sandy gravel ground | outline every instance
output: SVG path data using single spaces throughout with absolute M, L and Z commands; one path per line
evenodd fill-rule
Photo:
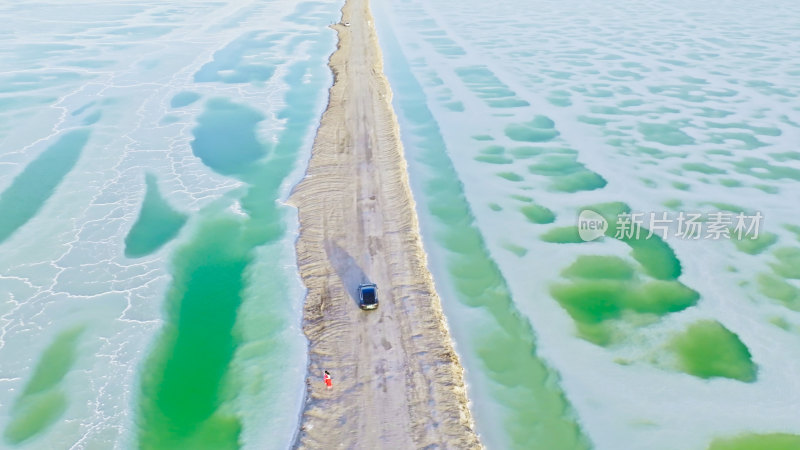
M 290 202 L 299 208 L 300 228 L 297 251 L 300 272 L 308 291 L 304 312 L 304 330 L 310 345 L 308 390 L 296 446 L 317 449 L 344 448 L 377 449 L 444 448 L 463 449 L 480 447 L 467 406 L 462 370 L 454 352 L 422 248 L 396 121 L 391 105 L 391 91 L 382 70 L 381 56 L 367 0 L 346 0 L 341 24 L 335 26 L 340 42 L 330 61 L 335 79 L 314 145 L 307 175 L 291 195 Z M 357 285 L 370 280 L 379 286 L 380 307 L 374 311 L 362 311 L 356 306 Z M 323 370 L 331 371 L 334 388 L 327 389 L 322 380 Z

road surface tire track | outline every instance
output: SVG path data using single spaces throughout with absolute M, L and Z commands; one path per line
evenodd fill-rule
M 383 73 L 381 56 L 367 0 L 348 0 L 342 10 L 342 23 L 350 21 L 350 26 L 334 25 L 339 37 L 338 47 L 329 61 L 335 77 L 326 110 L 317 133 L 306 177 L 295 189 L 289 201 L 297 207 L 301 226 L 297 244 L 298 267 L 308 292 L 304 310 L 304 332 L 309 340 L 309 375 L 305 406 L 295 446 L 301 448 L 352 448 L 375 449 L 443 448 L 464 449 L 481 447 L 467 405 L 462 369 L 453 348 L 423 252 L 396 119 L 391 106 L 391 91 Z M 360 311 L 355 298 L 358 283 L 372 281 L 379 286 L 380 307 L 373 311 Z M 321 379 L 324 369 L 332 373 L 333 389 L 327 389 Z

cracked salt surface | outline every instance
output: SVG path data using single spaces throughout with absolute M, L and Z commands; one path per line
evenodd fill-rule
M 245 216 L 238 201 L 246 189 L 241 181 L 214 173 L 192 154 L 191 143 L 197 118 L 210 98 L 226 98 L 259 111 L 265 117 L 257 131 L 262 142 L 275 141 L 287 121 L 281 115 L 288 86 L 284 78 L 293 62 L 311 57 L 307 36 L 319 37 L 333 48 L 335 36 L 324 26 L 337 20 L 338 2 L 317 2 L 314 17 L 283 22 L 274 18 L 297 14 L 294 2 L 202 2 L 115 4 L 97 1 L 68 6 L 56 2 L 0 5 L 0 17 L 3 21 L 0 70 L 0 192 L 5 191 L 19 173 L 57 139 L 74 129 L 86 127 L 92 134 L 75 167 L 69 171 L 38 213 L 0 244 L 0 422 L 3 431 L 10 420 L 8 405 L 15 401 L 44 350 L 60 332 L 73 326 L 86 326 L 79 340 L 76 361 L 63 380 L 67 406 L 58 419 L 26 442 L 38 448 L 132 448 L 136 443 L 141 365 L 164 321 L 163 303 L 170 280 L 171 253 L 194 233 L 206 209 L 225 204 Z M 257 249 L 252 278 L 268 285 L 286 301 L 274 310 L 280 329 L 273 337 L 277 342 L 251 361 L 236 361 L 237 368 L 255 382 L 268 376 L 276 385 L 267 390 L 248 384 L 247 393 L 231 405 L 242 415 L 244 448 L 280 448 L 292 439 L 298 414 L 283 414 L 287 408 L 299 411 L 305 367 L 304 342 L 299 325 L 303 292 L 295 269 L 292 239 Z M 124 257 L 124 239 L 137 218 L 145 189 L 145 173 L 152 173 L 165 200 L 190 216 L 177 238 L 151 254 L 134 260 Z M 275 46 L 246 54 L 247 64 L 270 64 L 274 75 L 225 83 L 217 81 L 195 83 L 194 75 L 231 41 L 263 31 L 268 22 Z M 282 183 L 281 195 L 299 178 L 310 147 L 310 134 L 295 156 L 300 164 Z M 171 101 L 186 90 L 200 95 L 200 100 L 182 99 L 174 109 Z M 313 56 L 314 67 L 327 74 L 325 58 Z M 264 313 L 246 300 L 242 307 L 255 315 Z M 324 89 L 318 88 L 317 110 L 323 110 Z M 269 283 L 276 273 L 284 274 L 282 283 Z M 291 239 L 294 219 L 286 218 Z M 318 78 L 315 85 L 324 86 L 327 81 Z

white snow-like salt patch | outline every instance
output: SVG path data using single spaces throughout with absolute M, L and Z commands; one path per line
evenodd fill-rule
M 583 1 L 492 4 L 490 13 L 480 2 L 379 2 L 400 41 L 415 77 L 425 85 L 427 97 L 488 247 L 510 285 L 518 308 L 529 318 L 537 334 L 540 355 L 560 373 L 565 391 L 596 448 L 704 448 L 712 438 L 745 432 L 800 431 L 793 419 L 800 396 L 796 379 L 800 369 L 799 337 L 774 326 L 769 320 L 778 316 L 798 325 L 800 316 L 758 292 L 756 274 L 771 271 L 772 249 L 781 246 L 798 247 L 797 239 L 781 225 L 800 223 L 800 213 L 786 203 L 800 195 L 800 183 L 791 178 L 769 178 L 770 169 L 751 166 L 748 173 L 735 166 L 746 158 L 760 158 L 775 166 L 800 169 L 798 160 L 774 161 L 771 153 L 798 152 L 800 111 L 788 106 L 800 92 L 799 49 L 786 45 L 797 37 L 790 18 L 796 14 L 737 1 L 731 9 L 691 2 L 656 3 L 638 2 L 618 10 L 609 4 Z M 684 267 L 680 280 L 703 296 L 696 307 L 663 317 L 658 323 L 632 334 L 621 346 L 603 349 L 576 338 L 573 319 L 549 296 L 549 285 L 560 280 L 559 273 L 580 254 L 616 255 L 630 260 L 628 247 L 612 240 L 583 245 L 557 245 L 540 242 L 539 235 L 554 226 L 574 225 L 581 206 L 619 200 L 642 212 L 669 211 L 663 202 L 681 200 L 680 210 L 709 210 L 708 202 L 732 204 L 764 214 L 763 230 L 779 235 L 779 243 L 760 255 L 746 255 L 728 242 L 668 240 Z M 722 379 L 706 381 L 650 365 L 645 359 L 691 322 L 712 318 L 740 336 L 759 366 L 759 379 L 751 384 Z M 609 181 L 605 188 L 571 194 L 553 191 L 548 179 L 527 171 L 535 159 L 515 159 L 512 164 L 494 165 L 473 160 L 480 150 L 491 145 L 571 148 L 578 151 L 578 161 Z M 485 66 L 530 107 L 492 108 L 457 75 L 458 68 Z M 530 121 L 536 114 L 552 118 L 561 137 L 546 143 L 513 142 L 504 135 L 505 125 Z M 557 213 L 554 225 L 533 225 L 517 210 L 522 204 L 513 194 L 527 196 Z M 465 51 L 463 57 L 444 54 L 428 39 L 445 36 Z M 664 124 L 685 134 L 650 135 L 640 124 Z M 454 112 L 444 105 L 442 98 L 462 101 L 466 112 Z M 726 172 L 707 174 L 686 169 L 701 163 Z M 497 172 L 514 172 L 525 177 L 521 182 L 504 181 Z M 570 100 L 569 106 L 557 106 L 549 101 L 554 92 Z M 609 120 L 605 125 L 591 125 L 578 120 L 582 116 Z M 519 258 L 504 247 L 510 243 L 529 251 Z M 637 145 L 663 152 L 660 159 L 638 150 Z M 473 407 L 491 409 L 491 400 L 481 396 Z M 722 178 L 740 182 L 742 187 L 724 187 Z M 475 141 L 472 135 L 494 136 L 494 141 Z M 672 182 L 689 183 L 689 191 L 674 188 Z M 469 322 L 469 318 L 451 314 L 447 320 Z M 619 358 L 637 361 L 632 366 L 615 363 Z M 765 146 L 749 148 L 749 139 L 759 140 Z M 760 185 L 780 190 L 778 195 L 766 193 Z M 446 276 L 446 269 L 433 267 L 436 276 Z M 504 208 L 499 213 L 487 207 L 492 202 Z M 480 395 L 480 387 L 470 386 L 471 396 Z M 493 415 L 476 413 L 477 420 Z
M 235 195 L 244 185 L 240 181 L 216 174 L 194 157 L 190 146 L 197 117 L 208 99 L 221 96 L 257 109 L 266 117 L 257 130 L 262 141 L 275 143 L 286 122 L 277 116 L 285 106 L 287 66 L 309 58 L 309 43 L 293 44 L 294 39 L 320 34 L 335 48 L 335 33 L 321 25 L 274 20 L 296 12 L 297 3 L 284 0 L 275 2 L 150 2 L 135 6 L 91 1 L 67 7 L 51 2 L 34 5 L 6 5 L 0 11 L 12 39 L 0 43 L 5 56 L 0 64 L 0 85 L 19 76 L 45 74 L 40 82 L 19 84 L 20 91 L 0 94 L 0 101 L 22 99 L 0 112 L 0 192 L 10 185 L 14 177 L 64 130 L 82 126 L 94 112 L 102 114 L 78 163 L 39 213 L 3 244 L 0 254 L 0 367 L 0 405 L 11 406 L 29 378 L 40 354 L 58 332 L 75 325 L 88 325 L 81 341 L 78 360 L 63 382 L 70 407 L 60 419 L 35 440 L 38 446 L 58 448 L 132 448 L 135 441 L 141 364 L 162 324 L 164 298 L 170 281 L 169 256 L 196 228 L 196 213 L 218 201 L 236 208 Z M 293 244 L 297 226 L 296 219 L 290 219 L 286 241 L 258 251 L 259 265 L 266 261 L 286 272 L 279 287 L 286 292 L 285 303 L 273 306 L 287 323 L 277 340 L 281 342 L 280 378 L 271 379 L 270 398 L 242 396 L 242 403 L 236 406 L 244 423 L 242 439 L 245 448 L 285 448 L 293 438 L 304 390 L 305 341 L 300 326 L 303 293 L 295 266 Z M 136 219 L 143 194 L 145 172 L 156 174 L 161 192 L 172 206 L 192 216 L 180 236 L 156 253 L 133 261 L 123 256 L 125 236 Z M 194 82 L 193 75 L 229 42 L 251 31 L 281 34 L 267 55 L 244 55 L 247 64 L 270 63 L 276 66 L 274 75 L 266 82 L 230 84 Z M 311 127 L 304 148 L 298 152 L 295 172 L 284 182 L 283 197 L 303 173 L 314 131 Z M 339 2 L 325 1 L 316 4 L 316 21 L 330 22 L 339 18 Z M 169 101 L 181 91 L 194 91 L 203 97 L 187 107 L 172 109 Z M 12 409 L 0 407 L 0 424 L 8 424 Z M 64 72 L 77 75 L 59 78 L 50 75 Z M 324 93 L 320 91 L 320 112 L 324 106 Z M 319 68 L 326 70 L 324 58 L 319 58 Z M 254 375 L 264 376 L 265 365 Z M 173 115 L 172 124 L 161 120 Z

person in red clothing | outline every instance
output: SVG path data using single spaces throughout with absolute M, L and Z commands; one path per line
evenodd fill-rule
M 324 372 L 324 380 L 327 387 L 327 388 L 331 388 L 332 386 L 332 380 L 330 374 L 326 369 Z

